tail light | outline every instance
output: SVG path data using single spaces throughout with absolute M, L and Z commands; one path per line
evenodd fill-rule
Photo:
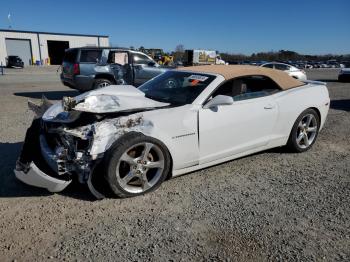
M 75 75 L 79 75 L 80 73 L 79 63 L 78 65 L 77 63 L 73 65 L 73 74 Z

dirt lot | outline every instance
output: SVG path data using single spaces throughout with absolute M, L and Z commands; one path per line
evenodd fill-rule
M 155 192 L 144 196 L 130 199 L 107 199 L 96 202 L 85 186 L 73 185 L 60 194 L 51 194 L 46 191 L 25 185 L 16 180 L 12 171 L 23 141 L 25 132 L 32 119 L 32 113 L 27 110 L 27 99 L 36 100 L 44 94 L 50 99 L 59 99 L 64 95 L 75 95 L 74 91 L 67 89 L 60 84 L 55 67 L 42 69 L 12 70 L 0 79 L 0 261 L 23 261 L 44 260 L 61 261 L 82 260 L 101 261 L 150 260 L 155 261 L 242 260 L 246 261 L 283 260 L 321 261 L 350 260 L 350 83 L 340 83 L 336 82 L 337 70 L 312 70 L 308 72 L 309 78 L 326 81 L 331 95 L 331 109 L 325 126 L 312 150 L 302 154 L 288 154 L 279 148 L 240 159 L 167 181 Z

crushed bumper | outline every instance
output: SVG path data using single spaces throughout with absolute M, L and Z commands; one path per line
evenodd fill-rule
M 75 170 L 71 173 L 66 170 L 65 161 L 58 157 L 56 153 L 49 147 L 47 139 L 41 132 L 43 128 L 41 125 L 41 118 L 33 120 L 32 124 L 27 131 L 21 153 L 17 161 L 15 170 L 14 171 L 16 178 L 29 185 L 44 188 L 51 192 L 59 192 L 64 190 L 72 181 L 73 176 L 78 174 Z M 98 161 L 94 161 L 89 174 L 79 173 L 81 176 L 80 183 L 87 183 L 92 194 L 99 199 L 104 198 L 104 195 L 99 192 L 100 190 L 95 189 L 95 183 L 99 181 L 100 176 L 96 176 L 93 181 L 92 173 Z M 77 170 L 80 172 L 84 172 L 84 170 Z
M 71 182 L 71 180 L 67 181 L 54 178 L 49 176 L 43 172 L 36 166 L 34 162 L 31 162 L 29 167 L 29 171 L 26 173 L 22 171 L 14 170 L 16 177 L 21 181 L 29 185 L 44 188 L 51 192 L 59 192 L 65 189 Z

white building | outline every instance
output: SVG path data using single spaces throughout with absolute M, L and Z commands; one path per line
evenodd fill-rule
M 64 54 L 65 49 L 74 47 L 95 46 L 100 47 L 109 46 L 109 36 L 103 35 L 94 35 L 72 34 L 58 33 L 40 32 L 28 31 L 12 30 L 0 29 L 0 61 L 4 66 L 6 63 L 6 57 L 12 55 L 19 56 L 23 61 L 25 65 L 36 63 L 47 64 L 61 64 Z

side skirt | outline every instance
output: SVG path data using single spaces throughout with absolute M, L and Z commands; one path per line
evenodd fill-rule
M 193 166 L 181 169 L 175 170 L 173 170 L 172 177 L 176 177 L 182 175 L 212 166 L 226 162 L 242 157 L 253 154 L 258 152 L 277 147 L 285 145 L 285 142 L 281 143 L 282 140 L 277 140 L 272 142 L 271 142 L 267 145 L 255 148 L 244 152 L 227 157 L 213 161 L 206 163 Z

